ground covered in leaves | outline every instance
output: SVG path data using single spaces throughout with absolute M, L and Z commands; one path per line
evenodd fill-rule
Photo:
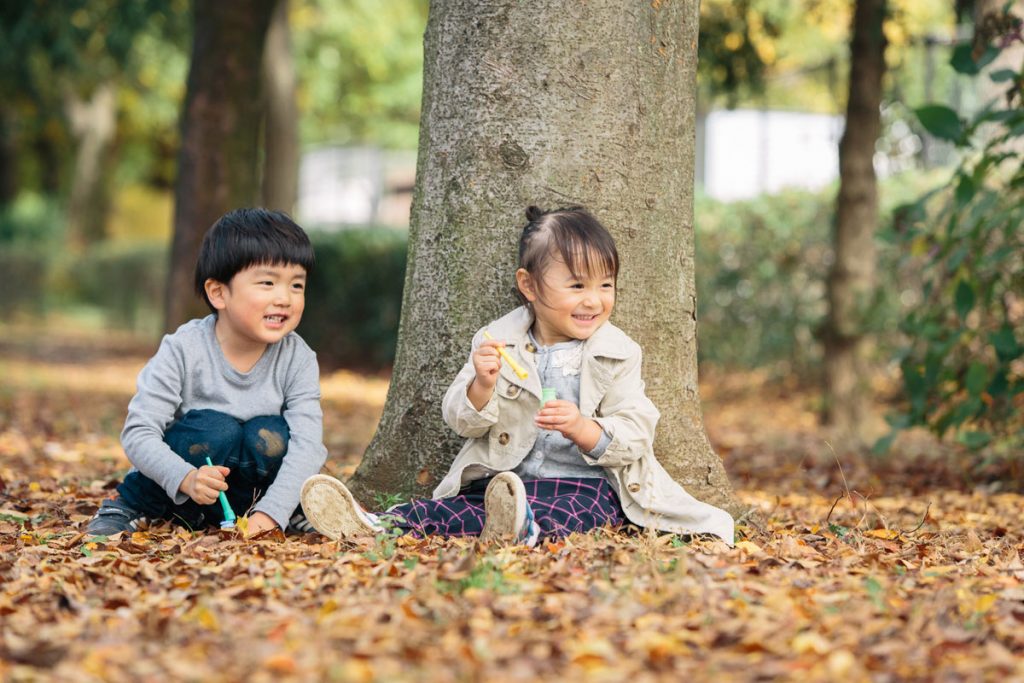
M 63 335 L 44 338 L 12 325 L 0 334 L 0 679 L 19 680 L 240 680 L 439 681 L 560 679 L 627 680 L 987 680 L 1024 678 L 1024 608 L 1021 476 L 1014 461 L 970 461 L 920 435 L 908 435 L 886 461 L 853 458 L 816 427 L 813 393 L 759 377 L 708 374 L 702 386 L 709 433 L 751 514 L 735 547 L 704 540 L 688 543 L 673 537 L 592 534 L 533 549 L 476 545 L 475 541 L 382 537 L 358 543 L 331 543 L 316 534 L 246 540 L 221 532 L 193 533 L 166 525 L 94 542 L 82 534 L 89 516 L 128 466 L 116 439 L 137 372 L 151 350 L 128 338 Z M 324 376 L 326 435 L 334 475 L 350 473 L 372 432 L 386 393 L 386 380 L 341 372 Z

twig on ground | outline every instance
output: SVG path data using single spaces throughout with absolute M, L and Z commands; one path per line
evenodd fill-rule
M 931 501 L 927 503 L 926 509 L 923 515 L 919 524 L 915 528 L 911 530 L 906 532 L 900 531 L 901 535 L 913 535 L 922 528 L 927 520 L 929 511 L 930 511 Z

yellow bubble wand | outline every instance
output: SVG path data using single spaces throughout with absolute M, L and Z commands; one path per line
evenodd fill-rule
M 499 347 L 498 351 L 501 356 L 520 379 L 526 379 L 528 375 L 527 371 L 518 364 L 503 347 Z M 483 337 L 489 340 L 494 340 L 487 330 L 483 330 Z

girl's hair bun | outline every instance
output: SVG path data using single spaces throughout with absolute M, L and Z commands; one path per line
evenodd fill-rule
M 546 212 L 538 207 L 530 205 L 526 210 L 526 217 L 528 221 L 532 222 L 538 219 L 543 216 Z

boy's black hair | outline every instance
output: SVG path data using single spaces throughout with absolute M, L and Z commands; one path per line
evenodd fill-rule
M 575 277 L 596 272 L 606 274 L 616 280 L 619 269 L 619 258 L 613 238 L 604 226 L 582 206 L 571 206 L 547 211 L 531 205 L 526 211 L 527 224 L 523 229 L 519 243 L 519 267 L 524 269 L 530 274 L 539 296 L 543 293 L 543 274 L 552 259 L 560 258 Z M 517 286 L 514 291 L 524 305 L 529 303 Z
M 212 311 L 216 312 L 205 293 L 205 282 L 210 279 L 227 284 L 239 272 L 253 265 L 282 265 L 293 264 L 301 266 L 309 273 L 314 265 L 314 252 L 307 234 L 286 213 L 260 208 L 240 208 L 227 213 L 214 223 L 204 236 L 195 268 L 194 284 L 197 295 L 204 299 Z

